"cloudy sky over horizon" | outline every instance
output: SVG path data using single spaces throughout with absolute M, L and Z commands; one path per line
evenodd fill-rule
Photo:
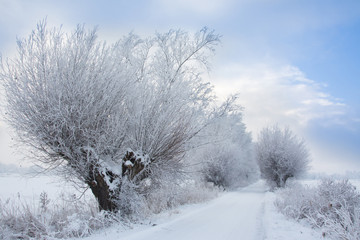
M 157 31 L 161 32 L 180 28 L 187 31 L 195 31 L 207 26 L 222 36 L 222 41 L 213 60 L 212 70 L 208 78 L 214 85 L 219 98 L 223 98 L 228 94 L 239 92 L 241 103 L 244 107 L 244 120 L 255 139 L 261 127 L 276 123 L 289 127 L 306 140 L 313 157 L 312 170 L 329 172 L 360 171 L 360 14 L 360 1 L 310 0 L 199 0 L 100 1 L 70 0 L 56 1 L 34 0 L 0 0 L 0 51 L 4 57 L 14 55 L 16 44 L 16 37 L 26 37 L 41 19 L 47 18 L 48 25 L 57 27 L 62 24 L 64 30 L 71 30 L 78 24 L 85 24 L 89 28 L 99 26 L 99 38 L 114 41 L 131 30 L 140 35 L 149 35 Z M 0 151 L 5 154 L 8 141 L 0 138 Z M 0 130 L 0 136 L 5 136 L 3 124 Z M 4 158 L 0 162 L 7 162 Z

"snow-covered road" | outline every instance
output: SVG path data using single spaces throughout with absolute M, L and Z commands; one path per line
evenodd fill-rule
M 161 224 L 136 232 L 130 232 L 121 238 L 125 240 L 141 240 L 145 239 L 160 240 L 181 240 L 185 239 L 228 240 L 236 239 L 251 240 L 263 239 L 262 218 L 264 207 L 265 188 L 263 182 L 258 182 L 239 191 L 227 193 L 220 197 L 206 204 L 202 205 L 186 214 L 182 214 L 168 222 Z
M 189 205 L 180 207 L 160 216 L 155 220 L 148 224 L 135 226 L 131 229 L 121 229 L 115 226 L 112 228 L 96 233 L 89 237 L 83 239 L 90 240 L 101 240 L 105 239 L 118 240 L 208 240 L 287 240 L 291 239 L 304 240 L 322 240 L 321 233 L 294 221 L 288 219 L 277 211 L 274 205 L 275 194 L 271 192 L 266 192 L 266 187 L 264 181 L 260 181 L 240 190 L 231 192 L 225 192 L 219 197 L 208 202 L 204 203 Z

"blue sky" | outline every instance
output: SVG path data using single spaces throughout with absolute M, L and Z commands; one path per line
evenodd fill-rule
M 71 30 L 78 24 L 85 23 L 87 27 L 99 26 L 99 34 L 102 39 L 113 41 L 130 31 L 143 35 L 180 28 L 189 31 L 195 31 L 207 25 L 223 36 L 221 45 L 217 50 L 209 79 L 215 86 L 215 90 L 222 99 L 229 93 L 239 92 L 241 102 L 245 109 L 245 122 L 255 138 L 259 130 L 266 125 L 276 123 L 288 126 L 307 141 L 313 160 L 313 171 L 341 172 L 349 170 L 360 170 L 360 13 L 360 1 L 306 0 L 199 0 L 99 1 L 71 0 L 55 1 L 33 0 L 0 0 L 0 51 L 5 56 L 11 56 L 15 51 L 15 37 L 26 37 L 41 19 L 47 17 L 49 25 L 56 26 L 63 24 L 64 30 Z M 0 151 L 8 151 L 4 143 Z

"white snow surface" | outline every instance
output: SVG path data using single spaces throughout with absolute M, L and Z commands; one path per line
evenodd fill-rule
M 109 229 L 102 231 L 84 239 L 91 240 L 109 239 L 130 240 L 186 240 L 190 239 L 207 240 L 270 240 L 294 239 L 301 240 L 313 240 L 322 239 L 321 232 L 302 225 L 292 220 L 288 220 L 281 214 L 277 212 L 273 203 L 275 197 L 274 193 L 268 192 L 263 181 L 260 181 L 245 188 L 236 191 L 223 193 L 220 197 L 206 203 L 190 205 L 184 206 L 155 217 L 146 225 L 139 225 L 135 226 L 131 229 L 120 228 L 115 226 Z

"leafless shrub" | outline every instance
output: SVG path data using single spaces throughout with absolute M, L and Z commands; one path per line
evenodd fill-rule
M 301 185 L 294 185 L 279 192 L 280 197 L 275 203 L 279 210 L 286 215 L 298 220 L 305 219 L 315 227 L 322 229 L 325 235 L 333 237 L 335 239 L 340 239 L 353 240 L 360 239 L 360 194 L 352 184 L 348 180 L 336 181 L 329 179 L 324 179 L 318 187 L 305 187 Z

